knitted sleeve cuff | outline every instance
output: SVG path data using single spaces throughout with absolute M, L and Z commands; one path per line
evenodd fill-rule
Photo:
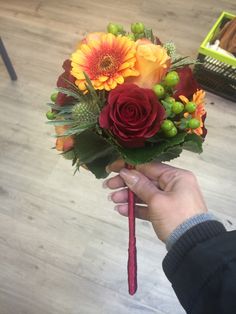
M 183 234 L 194 226 L 205 221 L 212 220 L 217 220 L 213 214 L 209 213 L 202 213 L 189 218 L 176 228 L 170 235 L 165 242 L 167 250 L 168 252 L 174 244 Z
M 221 233 L 226 232 L 224 225 L 218 221 L 214 220 L 208 220 L 194 226 L 184 233 L 179 239 L 172 247 L 166 256 L 163 261 L 163 269 L 168 279 L 171 280 L 172 275 L 174 274 L 179 264 L 192 248 L 196 246 L 197 244 L 208 240 L 220 234 Z

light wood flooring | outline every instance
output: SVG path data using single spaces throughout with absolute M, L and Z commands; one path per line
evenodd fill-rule
M 236 13 L 235 0 L 171 0 L 131 1 L 119 0 L 114 1 L 44 0 L 0 0 L 0 33 L 15 66 L 19 79 L 14 83 L 9 80 L 5 67 L 0 59 L 0 314 L 152 314 L 179 314 L 184 313 L 162 270 L 161 263 L 166 253 L 164 245 L 157 239 L 149 223 L 137 221 L 138 253 L 138 275 L 139 289 L 134 297 L 128 296 L 126 278 L 127 246 L 127 220 L 116 213 L 107 198 L 107 191 L 102 189 L 102 182 L 94 179 L 86 170 L 74 176 L 71 164 L 51 149 L 54 140 L 49 136 L 53 130 L 46 125 L 44 113 L 47 109 L 45 105 L 61 70 L 61 64 L 72 52 L 77 41 L 87 32 L 103 30 L 109 21 L 119 22 L 128 28 L 130 22 L 141 21 L 150 26 L 162 40 L 174 39 L 181 53 L 194 57 L 201 42 L 221 11 L 226 10 Z M 208 93 L 207 98 L 208 117 L 207 121 L 208 135 L 203 154 L 199 156 L 186 152 L 172 164 L 194 171 L 198 177 L 210 210 L 223 220 L 229 230 L 236 227 L 235 187 L 236 173 L 236 104 Z

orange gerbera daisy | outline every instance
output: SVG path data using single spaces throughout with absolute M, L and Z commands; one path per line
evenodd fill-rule
M 116 88 L 117 84 L 123 84 L 126 77 L 139 75 L 139 72 L 135 69 L 136 57 L 136 47 L 134 41 L 124 36 L 119 36 L 117 37 L 109 33 L 100 33 L 100 35 L 87 37 L 83 44 L 79 48 L 76 52 L 72 54 L 71 61 L 72 68 L 71 73 L 76 79 L 75 83 L 79 88 L 79 89 L 84 91 L 86 90 L 84 72 L 89 76 L 95 89 L 111 91 L 109 90 Z
M 202 90 L 197 90 L 193 95 L 192 101 L 197 105 L 196 110 L 192 113 L 191 113 L 192 118 L 194 118 L 200 121 L 200 125 L 198 128 L 194 129 L 189 129 L 188 132 L 190 133 L 194 133 L 201 136 L 202 134 L 203 136 L 203 131 L 204 123 L 203 118 L 206 113 L 205 106 L 205 92 Z M 185 96 L 181 95 L 179 97 L 182 101 L 185 104 L 189 102 L 189 101 Z M 186 119 L 190 114 L 190 113 L 185 112 L 184 116 Z

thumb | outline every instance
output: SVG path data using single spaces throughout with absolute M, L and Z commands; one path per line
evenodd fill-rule
M 120 171 L 120 175 L 121 177 L 125 182 L 128 187 L 143 201 L 147 204 L 150 204 L 156 194 L 160 194 L 161 192 L 148 178 L 141 173 L 135 170 L 129 170 L 125 168 Z

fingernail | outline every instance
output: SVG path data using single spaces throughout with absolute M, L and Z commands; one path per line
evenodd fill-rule
M 105 171 L 109 174 L 111 173 L 110 166 L 109 165 L 105 167 Z
M 120 175 L 125 181 L 128 186 L 132 186 L 138 182 L 139 178 L 138 176 L 134 174 L 129 170 L 125 168 L 120 171 Z
M 107 182 L 108 184 L 108 180 L 104 180 L 102 184 L 102 187 L 105 189 L 109 188 L 108 187 Z
M 114 210 L 118 212 L 119 210 L 119 205 L 116 205 L 114 208 Z

